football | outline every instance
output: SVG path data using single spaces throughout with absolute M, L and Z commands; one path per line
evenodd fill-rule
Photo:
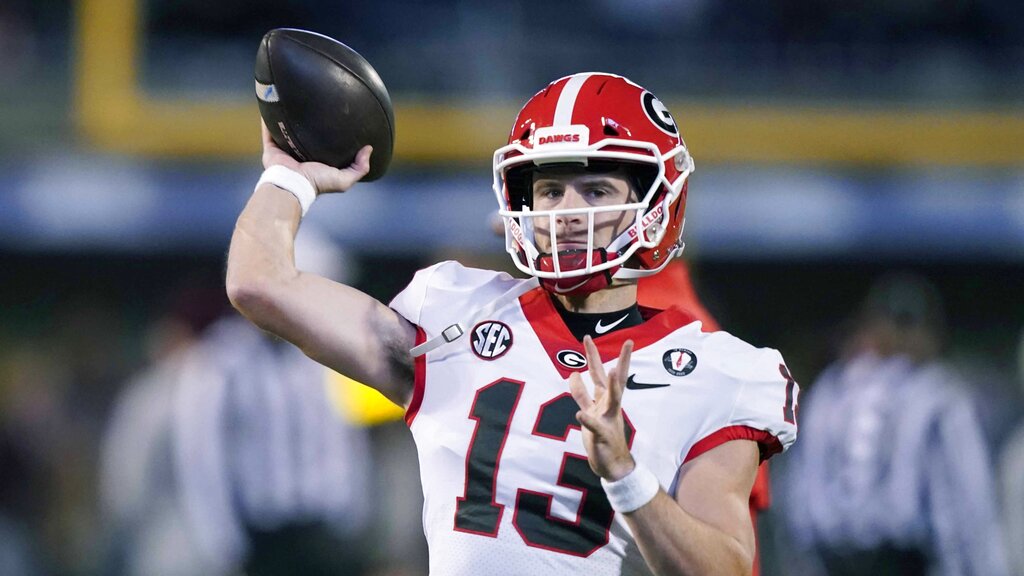
M 260 113 L 276 144 L 299 161 L 316 161 L 342 169 L 352 164 L 358 151 L 366 144 L 373 146 L 369 172 L 362 181 L 378 180 L 386 171 L 392 158 L 395 131 L 393 108 L 386 87 L 377 72 L 361 55 L 344 44 L 326 36 L 305 30 L 281 28 L 265 33 L 258 50 L 255 68 L 255 86 Z

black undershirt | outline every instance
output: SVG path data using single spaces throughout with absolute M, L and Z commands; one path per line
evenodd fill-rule
M 595 338 L 619 330 L 639 325 L 644 321 L 637 303 L 627 308 L 613 312 L 603 313 L 584 313 L 567 311 L 556 298 L 552 298 L 556 309 L 561 316 L 565 324 L 576 339 L 582 341 L 585 335 L 589 335 Z M 600 324 L 602 330 L 597 329 Z

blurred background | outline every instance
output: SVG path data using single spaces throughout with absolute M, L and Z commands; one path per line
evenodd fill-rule
M 992 491 L 994 515 L 986 521 L 1011 557 L 1024 543 L 1012 536 L 1015 473 L 999 474 L 1022 457 L 1012 441 L 1024 415 L 1017 348 L 1024 325 L 1024 25 L 1015 3 L 1002 0 L 919 0 L 832 2 L 797 0 L 520 0 L 513 2 L 362 0 L 340 3 L 321 0 L 4 0 L 0 5 L 0 461 L 0 574 L 86 575 L 122 572 L 110 513 L 102 465 L 119 469 L 118 455 L 104 448 L 120 398 L 135 379 L 226 314 L 222 285 L 225 253 L 233 224 L 261 171 L 252 63 L 261 36 L 272 27 L 304 27 L 335 37 L 361 52 L 381 74 L 396 104 L 397 154 L 387 177 L 340 197 L 323 198 L 307 218 L 345 258 L 349 282 L 387 302 L 418 269 L 446 257 L 507 270 L 501 240 L 490 233 L 492 151 L 502 145 L 519 105 L 552 80 L 581 70 L 622 73 L 657 94 L 673 112 L 698 165 L 689 189 L 686 254 L 700 297 L 726 330 L 759 346 L 779 348 L 810 398 L 818 375 L 838 357 L 872 284 L 890 272 L 910 273 L 930 286 L 945 313 L 940 362 L 957 369 L 985 451 L 970 467 Z M 406 493 L 366 528 L 382 543 L 368 546 L 381 572 L 423 574 L 416 465 L 400 422 L 369 429 L 376 494 Z M 780 498 L 759 524 L 765 574 L 812 573 L 823 566 L 793 557 L 804 553 L 787 528 L 783 454 L 773 487 Z

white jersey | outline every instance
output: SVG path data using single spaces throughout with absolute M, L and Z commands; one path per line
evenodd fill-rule
M 430 574 L 447 576 L 526 575 L 534 576 L 651 574 L 623 519 L 611 510 L 597 476 L 590 470 L 566 379 L 574 371 L 580 371 L 592 394 L 583 345 L 572 336 L 545 290 L 538 287 L 483 319 L 460 338 L 416 359 L 415 393 L 406 417 L 417 445 L 424 498 L 423 522 L 430 553 Z M 699 322 L 672 308 L 651 317 L 640 325 L 611 332 L 594 339 L 608 370 L 613 366 L 626 339 L 634 340 L 628 387 L 621 399 L 633 456 L 656 474 L 663 488 L 673 495 L 680 465 L 731 439 L 750 439 L 759 442 L 763 459 L 788 447 L 796 438 L 795 415 L 798 391 L 777 350 L 755 348 L 724 332 L 703 333 Z M 418 343 L 433 337 L 523 281 L 498 272 L 466 268 L 452 261 L 419 271 L 411 283 L 390 305 L 419 328 Z

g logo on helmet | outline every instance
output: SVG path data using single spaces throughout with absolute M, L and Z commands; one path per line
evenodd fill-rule
M 662 102 L 650 92 L 644 91 L 641 96 L 643 109 L 648 117 L 654 125 L 667 134 L 674 136 L 678 136 L 679 132 L 675 122 L 671 114 Z
M 485 360 L 494 360 L 504 355 L 510 348 L 513 342 L 512 333 L 508 326 L 501 322 L 495 321 L 484 321 L 477 324 L 471 331 L 471 346 L 474 353 L 479 357 Z

